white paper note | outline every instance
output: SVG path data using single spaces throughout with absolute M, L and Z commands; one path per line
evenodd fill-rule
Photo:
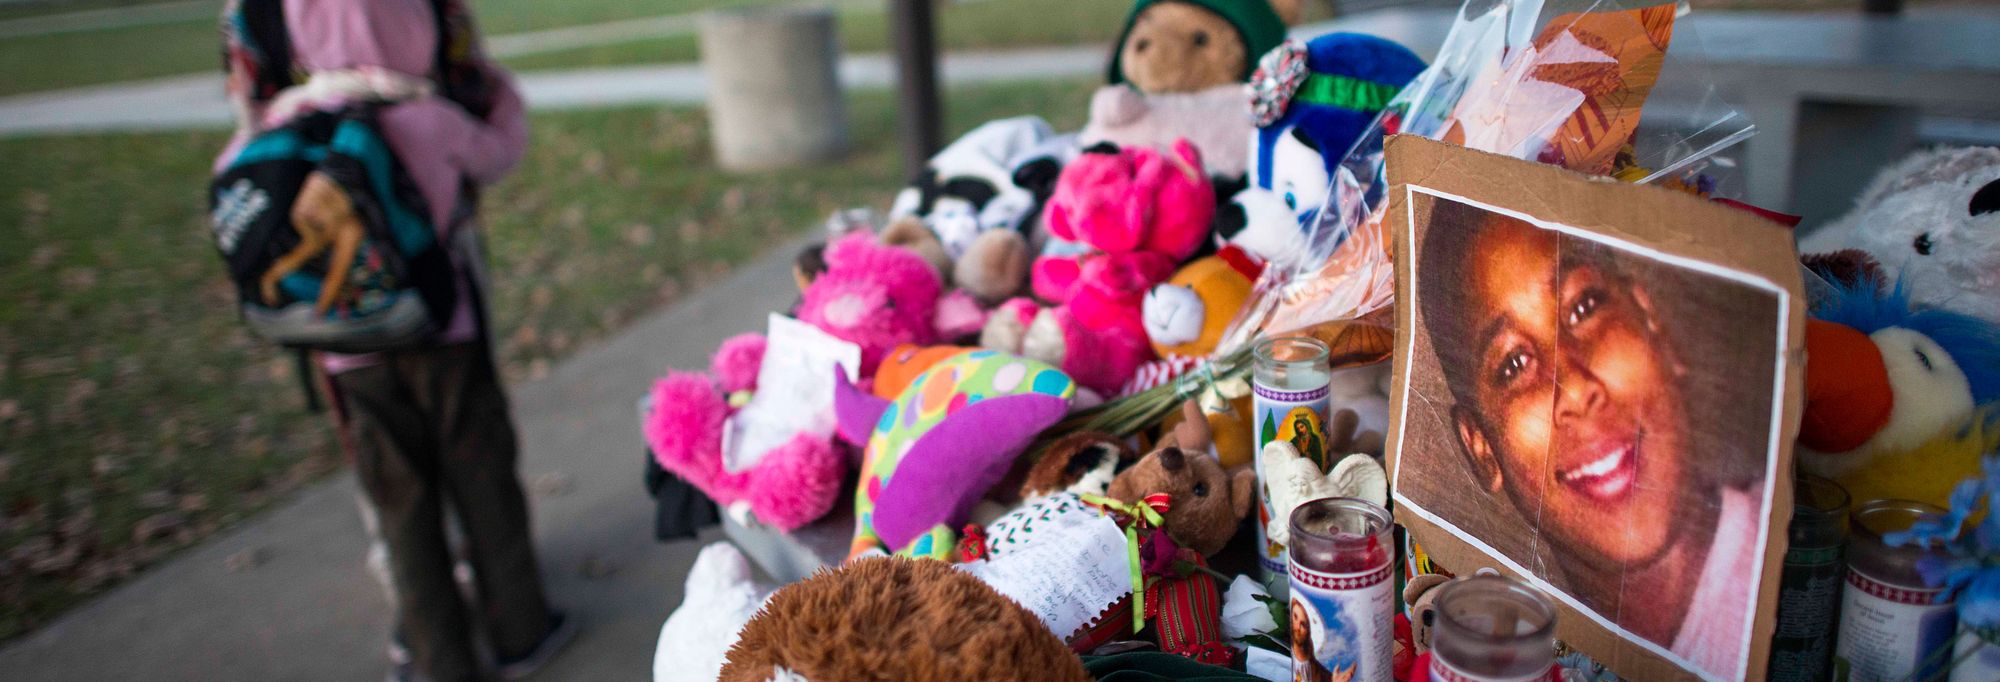
M 988 560 L 960 564 L 960 568 L 978 577 L 1035 614 L 1059 637 L 1069 636 L 1132 591 L 1125 534 L 1110 518 L 1088 510 L 1078 513 L 1057 515 L 1034 529 L 1035 541 Z
M 750 402 L 728 419 L 723 430 L 723 465 L 732 474 L 751 468 L 769 452 L 800 433 L 831 434 L 836 426 L 833 412 L 834 370 L 837 366 L 850 381 L 855 380 L 860 363 L 860 346 L 825 333 L 814 326 L 774 312 L 769 316 L 766 351 L 759 369 L 757 389 Z

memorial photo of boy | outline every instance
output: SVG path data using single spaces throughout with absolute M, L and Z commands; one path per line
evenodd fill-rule
M 1783 314 L 1776 291 L 1432 194 L 1413 192 L 1413 318 L 1408 392 L 1396 481 L 1398 498 L 1477 545 L 1502 555 L 1632 640 L 1651 642 L 1709 678 L 1741 678 L 1762 556 L 1767 476 Z

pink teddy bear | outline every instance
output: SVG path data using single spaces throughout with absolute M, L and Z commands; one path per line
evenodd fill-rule
M 755 389 L 767 342 L 761 334 L 749 333 L 727 339 L 711 359 L 711 372 L 671 371 L 653 386 L 650 411 L 641 422 L 644 435 L 658 463 L 734 513 L 747 510 L 761 523 L 789 532 L 830 512 L 844 488 L 845 474 L 853 464 L 853 452 L 836 442 L 834 432 L 802 431 L 743 471 L 731 472 L 723 465 L 723 424 Z M 834 241 L 823 256 L 827 267 L 805 289 L 795 317 L 836 337 L 858 344 L 862 350 L 861 381 L 867 384 L 884 356 L 899 343 L 930 344 L 938 339 L 934 323 L 941 307 L 953 305 L 941 296 L 941 283 L 935 271 L 914 251 L 876 243 L 872 235 L 857 233 Z
M 1176 139 L 1167 153 L 1141 147 L 1093 146 L 1063 169 L 1045 212 L 1052 236 L 1089 247 L 1085 254 L 1042 256 L 1035 261 L 1030 278 L 1035 295 L 1056 306 L 1046 309 L 1023 297 L 1008 301 L 988 320 L 981 336 L 982 345 L 1040 360 L 1055 366 L 1100 395 L 1111 395 L 1154 355 L 1141 319 L 1145 292 L 1166 279 L 1209 238 L 1216 199 L 1196 148 L 1184 139 Z

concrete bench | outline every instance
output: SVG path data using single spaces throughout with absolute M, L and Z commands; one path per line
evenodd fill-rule
M 1669 76 L 1706 76 L 1716 86 L 1713 93 L 1751 117 L 1759 131 L 1736 156 L 1743 161 L 1748 199 L 1762 206 L 1806 214 L 1810 224 L 1843 213 L 1874 170 L 1917 146 L 1916 123 L 1919 113 L 1936 112 L 1976 117 L 2000 117 L 2000 9 L 1966 7 L 1884 17 L 1859 13 L 1697 12 L 1687 17 L 1670 58 Z M 1362 13 L 1298 29 L 1294 35 L 1309 36 L 1331 31 L 1365 32 L 1396 40 L 1432 58 L 1448 32 L 1455 10 L 1432 8 L 1391 8 Z M 1691 107 L 1707 92 L 1664 79 L 1652 102 L 1664 108 Z

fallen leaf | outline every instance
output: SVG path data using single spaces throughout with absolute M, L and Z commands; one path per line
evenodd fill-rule
M 81 545 L 77 543 L 67 543 L 49 552 L 32 558 L 29 563 L 29 569 L 34 572 L 46 575 L 67 571 L 76 565 L 81 557 Z
M 614 564 L 595 555 L 587 555 L 579 564 L 579 575 L 587 580 L 595 580 L 610 576 L 616 572 L 617 568 Z
M 530 477 L 529 488 L 532 495 L 539 498 L 558 497 L 568 494 L 573 489 L 573 481 L 571 477 L 561 472 L 546 472 Z
M 229 554 L 224 560 L 224 566 L 227 571 L 233 573 L 239 573 L 253 569 L 267 562 L 270 557 L 270 551 L 262 547 L 251 547 Z
M 624 233 L 624 238 L 627 244 L 637 247 L 643 247 L 651 244 L 654 239 L 654 230 L 652 226 L 644 224 L 635 224 L 627 227 Z
M 185 524 L 185 517 L 177 512 L 166 512 L 147 517 L 134 524 L 132 534 L 134 543 L 142 543 L 173 531 Z

